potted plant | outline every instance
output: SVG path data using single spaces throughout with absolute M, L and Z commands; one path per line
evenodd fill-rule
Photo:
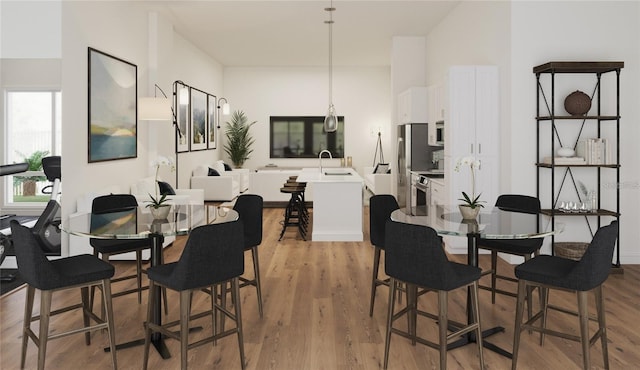
M 36 182 L 40 181 L 44 181 L 46 178 L 43 176 L 14 176 L 14 182 L 17 184 L 22 183 L 23 191 L 23 196 L 36 196 Z M 41 171 L 43 167 L 42 166 L 42 158 L 46 157 L 49 153 L 49 151 L 34 151 L 31 155 L 27 156 L 20 152 L 15 152 L 23 158 L 23 162 L 28 163 L 28 171 Z
M 158 177 L 159 168 L 162 166 L 169 166 L 173 172 L 175 166 L 172 158 L 168 158 L 163 156 L 159 156 L 158 159 L 152 162 L 152 166 L 155 167 L 156 172 L 154 184 L 155 190 L 155 198 L 153 195 L 149 194 L 151 201 L 147 201 L 146 208 L 149 208 L 154 219 L 166 219 L 170 210 L 170 204 L 167 203 L 167 194 L 159 194 Z
M 480 208 L 484 208 L 483 201 L 480 200 L 481 193 L 476 196 L 475 193 L 475 169 L 480 169 L 480 161 L 470 155 L 459 159 L 456 164 L 455 171 L 459 172 L 462 166 L 469 166 L 471 173 L 472 191 L 470 197 L 464 190 L 462 193 L 463 198 L 457 199 L 464 203 L 458 206 L 464 219 L 475 219 L 480 211 Z
M 224 147 L 225 151 L 236 168 L 241 168 L 252 152 L 251 146 L 253 145 L 254 141 L 249 132 L 251 126 L 257 122 L 255 121 L 248 123 L 248 120 L 243 111 L 234 111 L 230 122 L 226 122 L 226 141 Z

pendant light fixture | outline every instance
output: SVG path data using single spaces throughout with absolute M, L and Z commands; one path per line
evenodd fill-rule
M 336 115 L 334 106 L 332 100 L 332 76 L 333 62 L 332 58 L 333 50 L 333 46 L 332 29 L 334 21 L 333 20 L 332 15 L 335 10 L 332 4 L 332 0 L 331 0 L 330 7 L 323 9 L 329 13 L 329 20 L 325 21 L 324 23 L 328 24 L 329 32 L 329 64 L 328 62 L 329 69 L 329 107 L 326 115 L 324 121 L 324 130 L 327 132 L 336 132 L 338 124 L 338 120 Z

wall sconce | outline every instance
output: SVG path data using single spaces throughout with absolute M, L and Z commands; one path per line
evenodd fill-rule
M 228 103 L 227 99 L 223 97 L 222 97 L 218 99 L 218 103 L 217 107 L 218 111 L 218 123 L 217 128 L 220 129 L 220 109 L 222 109 L 222 114 L 226 116 L 227 115 L 229 115 L 230 111 L 230 106 Z M 224 100 L 224 104 L 219 104 Z

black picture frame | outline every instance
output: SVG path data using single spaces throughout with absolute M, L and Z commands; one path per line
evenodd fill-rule
M 137 158 L 137 65 L 93 48 L 88 47 L 88 163 Z
M 177 82 L 174 85 L 174 103 L 176 118 L 176 122 L 178 129 L 176 129 L 175 137 L 176 141 L 175 145 L 177 153 L 189 152 L 190 148 L 190 90 L 188 86 Z
M 207 149 L 207 134 L 208 130 L 207 125 L 207 95 L 204 91 L 191 87 L 190 90 L 190 135 L 189 134 L 190 150 L 193 151 L 203 150 Z
M 207 123 L 208 121 L 207 148 L 210 149 L 216 149 L 217 145 L 217 108 L 217 101 L 215 95 L 207 94 Z

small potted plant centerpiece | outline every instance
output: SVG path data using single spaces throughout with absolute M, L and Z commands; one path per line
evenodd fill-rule
M 226 141 L 224 145 L 224 150 L 236 168 L 241 168 L 250 155 L 253 151 L 252 147 L 254 140 L 249 132 L 251 126 L 257 122 L 255 121 L 248 123 L 248 120 L 243 111 L 234 111 L 230 122 L 226 122 Z
M 149 194 L 151 200 L 147 202 L 146 208 L 149 208 L 154 219 L 161 220 L 166 219 L 171 209 L 171 205 L 167 203 L 167 194 L 159 194 L 158 177 L 159 168 L 162 166 L 169 166 L 172 172 L 175 168 L 175 166 L 172 158 L 168 158 L 160 155 L 156 160 L 151 163 L 152 167 L 155 167 L 155 171 L 156 171 L 154 184 L 155 190 L 155 198 L 153 195 Z
M 464 190 L 462 193 L 463 198 L 459 198 L 463 203 L 459 205 L 459 209 L 462 215 L 463 219 L 468 220 L 476 219 L 477 215 L 484 206 L 485 201 L 481 201 L 480 198 L 481 194 L 475 195 L 475 169 L 480 169 L 480 161 L 470 155 L 459 159 L 456 164 L 455 171 L 460 172 L 462 166 L 469 166 L 471 173 L 472 191 L 470 197 Z

